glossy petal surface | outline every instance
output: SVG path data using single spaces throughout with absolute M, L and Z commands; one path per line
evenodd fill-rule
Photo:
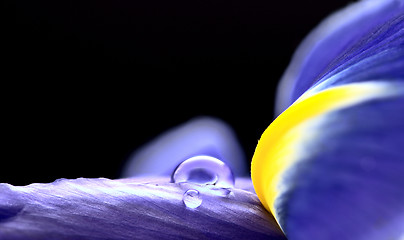
M 262 206 L 254 194 L 240 189 L 232 189 L 232 196 L 220 196 L 211 193 L 210 189 L 198 188 L 201 193 L 202 202 L 200 206 L 194 209 L 187 208 L 183 202 L 183 195 L 185 190 L 180 184 L 168 183 L 169 179 L 122 179 L 118 180 L 100 179 L 84 179 L 68 180 L 62 179 L 49 184 L 32 184 L 27 186 L 19 187 L 4 184 L 0 184 L 0 240 L 41 239 L 70 239 L 74 240 L 85 239 L 92 240 L 111 239 L 286 239 L 272 217 Z

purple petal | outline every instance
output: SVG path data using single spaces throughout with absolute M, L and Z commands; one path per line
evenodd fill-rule
M 334 74 L 339 71 L 346 69 L 348 65 L 352 66 L 359 61 L 362 61 L 368 57 L 382 52 L 385 47 L 389 48 L 393 52 L 398 43 L 402 48 L 402 38 L 397 41 L 394 40 L 394 27 L 399 29 L 402 23 L 394 22 L 404 10 L 404 0 L 385 0 L 383 1 L 361 1 L 350 5 L 344 9 L 339 11 L 332 15 L 324 21 L 305 39 L 296 52 L 287 70 L 283 76 L 278 90 L 277 103 L 276 109 L 278 114 L 292 103 L 323 76 L 327 74 Z M 377 59 L 387 62 L 392 60 L 381 56 Z M 386 24 L 391 25 L 390 30 L 386 30 L 381 24 Z M 403 33 L 401 28 L 401 32 L 396 35 L 396 39 Z M 380 73 L 386 80 L 387 76 L 383 73 Z M 402 54 L 399 57 L 402 67 Z M 374 70 L 374 73 L 367 76 L 378 75 Z M 367 69 L 371 70 L 371 65 L 367 65 Z M 402 71 L 403 67 L 393 71 Z M 348 61 L 351 62 L 344 66 L 343 64 Z M 391 37 L 392 42 L 386 41 Z M 378 60 L 374 64 L 379 65 Z M 379 46 L 374 46 L 376 42 Z M 376 32 L 376 36 L 372 35 Z
M 273 173 L 273 195 L 263 195 L 264 204 L 269 204 L 288 239 L 295 240 L 340 239 L 349 240 L 404 239 L 404 193 L 402 186 L 404 179 L 404 157 L 402 149 L 404 142 L 404 0 L 387 0 L 385 1 L 363 1 L 353 4 L 331 16 L 309 35 L 299 48 L 285 74 L 279 87 L 277 112 L 279 113 L 292 104 L 291 108 L 285 113 L 298 119 L 280 133 L 286 145 L 279 152 L 277 160 L 271 159 L 277 168 L 284 156 L 291 158 L 289 165 L 279 168 L 279 173 Z M 296 106 L 303 106 L 299 116 L 291 114 L 296 110 Z M 294 122 L 282 115 L 285 122 Z M 259 175 L 258 179 L 263 181 L 268 180 Z M 339 91 L 342 95 L 329 96 Z M 362 97 L 364 101 L 354 102 Z M 347 105 L 337 105 L 345 101 Z M 261 160 L 265 155 L 261 154 Z
M 185 206 L 182 200 L 185 189 L 180 184 L 168 183 L 169 179 L 149 179 L 147 183 L 138 183 L 146 179 L 122 179 L 118 180 L 100 179 L 81 179 L 72 180 L 59 180 L 49 184 L 33 184 L 21 187 L 4 184 L 0 184 L 0 239 L 5 240 L 34 239 L 98 239 L 201 239 L 286 239 L 270 214 L 262 207 L 255 194 L 239 189 L 231 189 L 231 195 L 221 196 L 210 193 L 214 190 L 204 187 L 199 187 L 202 204 L 197 209 L 190 209 Z
M 228 164 L 236 176 L 243 176 L 248 174 L 244 154 L 233 130 L 225 123 L 217 119 L 208 117 L 201 117 L 194 119 L 168 131 L 135 152 L 125 168 L 124 177 L 141 176 L 160 176 L 162 175 L 169 176 L 181 162 L 191 157 L 198 155 L 209 155 L 217 158 Z
M 379 28 L 350 49 L 341 57 L 336 59 L 333 63 L 329 65 L 327 73 L 320 79 L 316 81 L 314 85 L 309 91 L 316 92 L 332 87 L 355 82 L 374 81 L 397 82 L 404 81 L 404 13 L 396 17 L 385 23 Z
M 319 136 L 301 144 L 302 148 L 307 149 L 307 155 L 284 174 L 285 184 L 289 187 L 276 203 L 280 223 L 288 238 L 294 240 L 340 239 L 349 240 L 364 239 L 368 240 L 401 239 L 404 235 L 404 192 L 403 188 L 404 178 L 404 95 L 394 96 L 370 101 L 321 116 L 322 122 L 315 128 L 311 129 L 310 134 Z

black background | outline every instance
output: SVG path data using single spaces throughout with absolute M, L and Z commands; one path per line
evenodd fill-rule
M 2 52 L 3 64 L 1 156 L 0 182 L 23 185 L 35 182 L 49 182 L 58 178 L 97 177 L 117 178 L 124 162 L 133 150 L 152 139 L 165 130 L 200 115 L 215 116 L 229 123 L 235 130 L 244 148 L 248 161 L 252 156 L 257 140 L 273 118 L 273 102 L 276 85 L 300 41 L 326 16 L 349 2 L 345 0 L 293 0 L 288 1 L 248 0 L 130 0 L 17 1 L 5 2 Z

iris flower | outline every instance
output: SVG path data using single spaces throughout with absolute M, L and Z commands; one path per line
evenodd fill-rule
M 276 109 L 278 116 L 262 135 L 252 159 L 251 171 L 252 185 L 238 144 L 231 130 L 225 123 L 211 118 L 198 118 L 168 132 L 134 153 L 122 179 L 59 179 L 52 183 L 21 186 L 0 183 L 0 240 L 37 239 L 265 239 L 315 240 L 333 239 L 404 240 L 404 4 L 404 0 L 368 0 L 354 3 L 328 17 L 305 39 L 296 52 L 279 85 Z

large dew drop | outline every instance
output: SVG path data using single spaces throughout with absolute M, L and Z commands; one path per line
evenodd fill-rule
M 230 188 L 234 187 L 234 176 L 231 170 L 225 163 L 218 159 L 213 157 L 204 155 L 200 155 L 188 159 L 181 163 L 175 170 L 172 175 L 172 182 L 178 183 L 182 183 L 186 182 L 190 183 L 194 183 L 202 185 L 214 185 L 221 188 Z

